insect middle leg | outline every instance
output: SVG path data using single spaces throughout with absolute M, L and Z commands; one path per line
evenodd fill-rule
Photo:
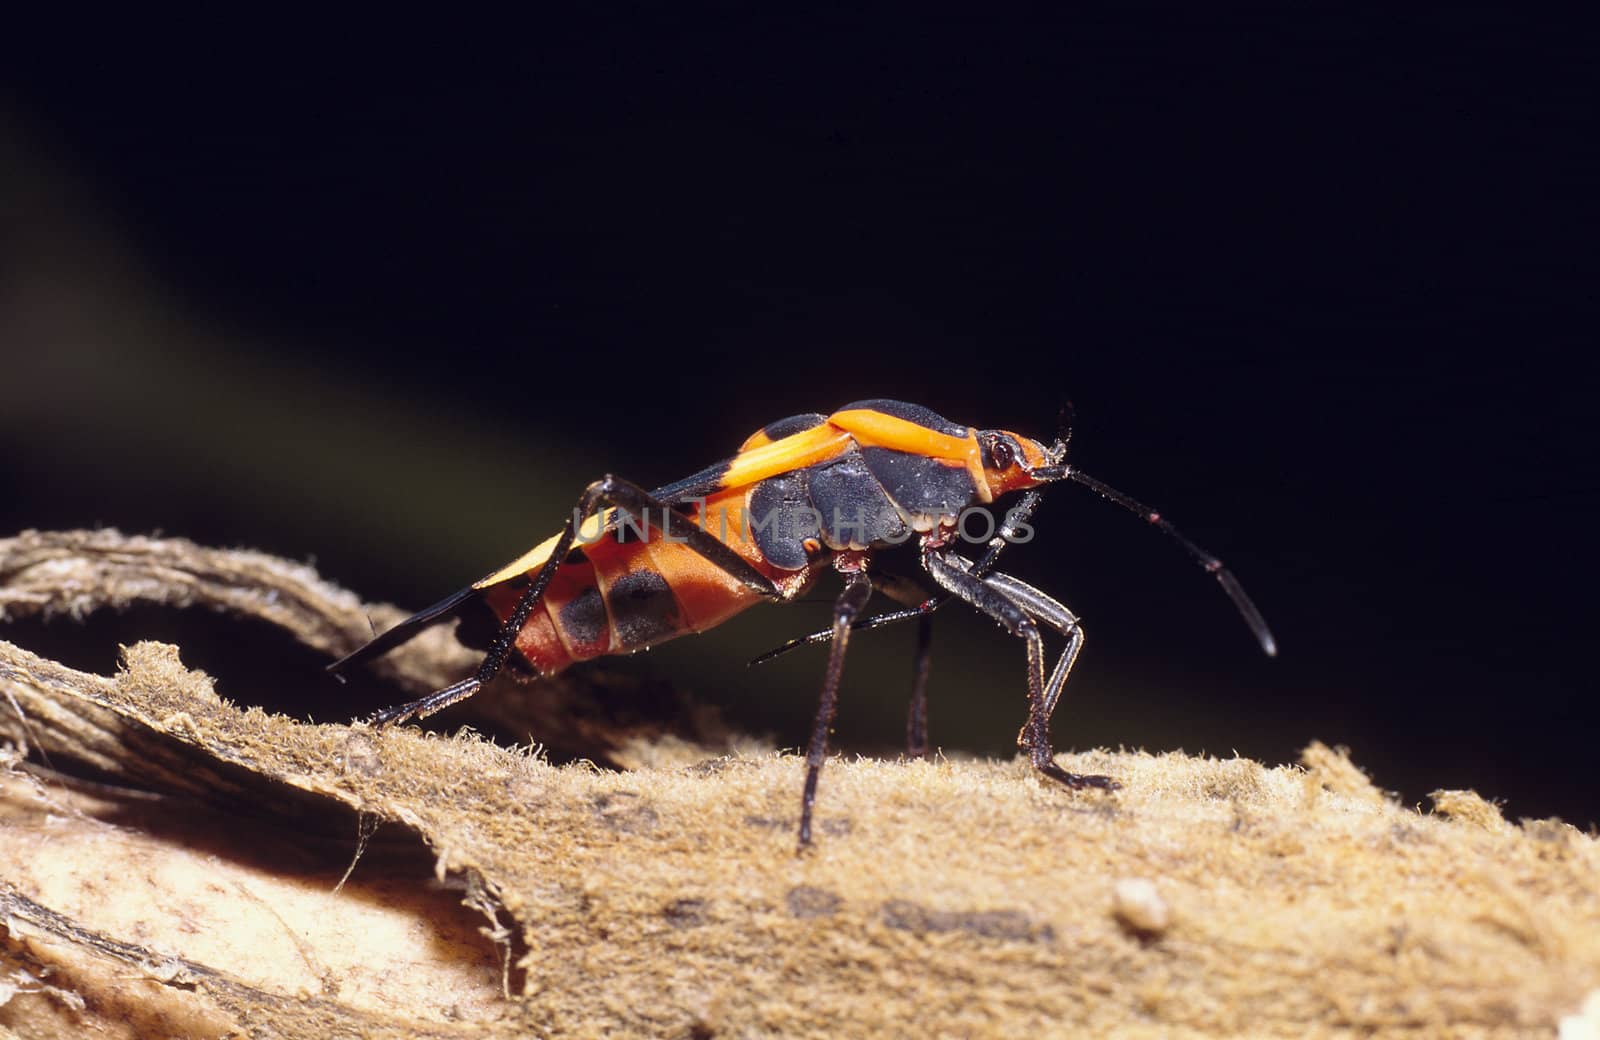
M 995 572 L 980 578 L 973 575 L 974 564 L 949 551 L 930 550 L 923 553 L 924 566 L 943 588 L 999 622 L 1006 630 L 1027 643 L 1029 715 L 1017 741 L 1038 771 L 1069 787 L 1113 789 L 1120 786 L 1108 776 L 1070 773 L 1055 764 L 1048 726 L 1067 677 L 1082 645 L 1083 635 L 1076 618 L 1065 606 L 1038 590 L 1010 576 Z M 1045 657 L 1039 620 L 1065 634 L 1069 642 L 1046 680 Z
M 902 604 L 903 609 L 857 619 L 851 623 L 851 631 L 861 631 L 912 619 L 918 620 L 917 643 L 913 661 L 913 682 L 907 717 L 907 754 L 919 759 L 928 755 L 927 688 L 931 659 L 932 613 L 946 600 L 946 594 L 922 595 L 911 580 L 875 569 L 874 573 L 878 589 Z M 1007 512 L 1004 523 L 990 541 L 984 554 L 976 563 L 967 563 L 967 569 L 974 578 L 982 578 L 992 570 L 1004 549 L 1019 537 L 1041 502 L 1038 490 L 1029 490 L 1015 508 Z M 762 663 L 801 647 L 835 640 L 835 630 L 830 627 L 790 641 L 751 660 L 750 665 Z
M 552 551 L 501 627 L 476 674 L 417 700 L 383 710 L 372 717 L 372 724 L 379 727 L 412 719 L 421 719 L 474 694 L 495 677 L 503 666 L 523 626 L 567 556 L 582 524 L 602 508 L 614 507 L 643 522 L 639 525 L 648 531 L 652 515 L 660 517 L 667 534 L 684 542 L 690 549 L 761 596 L 775 600 L 783 598 L 776 586 L 739 554 L 705 530 L 692 519 L 636 484 L 609 474 L 585 488 Z
M 929 750 L 927 711 L 927 689 L 931 660 L 932 613 L 923 613 L 918 620 L 917 642 L 913 662 L 913 683 L 907 719 L 907 755 L 913 758 L 927 758 Z
M 833 613 L 833 636 L 819 706 L 807 752 L 807 767 L 798 836 L 798 851 L 803 851 L 811 842 L 813 810 L 820 773 L 826 758 L 828 739 L 836 712 L 838 693 L 844 658 L 852 623 L 865 606 L 872 593 L 872 584 L 865 570 L 845 570 L 845 587 L 836 600 Z
M 927 687 L 930 671 L 932 642 L 932 607 L 927 605 L 936 602 L 937 590 L 928 588 L 925 582 L 883 568 L 875 563 L 869 570 L 875 590 L 908 608 L 918 619 L 917 640 L 913 658 L 912 684 L 906 724 L 906 746 L 908 758 L 926 758 L 929 751 L 928 730 Z M 852 631 L 862 630 L 862 621 L 852 623 Z M 825 634 L 831 640 L 833 632 L 830 628 Z

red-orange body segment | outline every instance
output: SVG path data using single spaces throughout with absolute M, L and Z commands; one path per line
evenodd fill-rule
M 551 674 L 577 662 L 611 654 L 630 652 L 679 635 L 706 631 L 761 601 L 762 597 L 680 542 L 666 542 L 653 526 L 650 541 L 620 540 L 609 530 L 561 567 L 516 639 L 515 647 L 541 674 Z M 786 571 L 768 564 L 751 538 L 748 523 L 749 488 L 736 488 L 707 497 L 704 512 L 691 505 L 679 510 L 736 551 L 791 598 L 804 592 L 827 566 L 826 558 L 800 571 Z M 630 640 L 628 631 L 619 631 L 615 619 L 617 590 L 630 575 L 658 575 L 672 599 L 674 625 L 649 632 L 643 641 Z M 502 623 L 511 616 L 524 583 L 506 582 L 484 589 L 485 599 Z M 573 606 L 584 596 L 602 608 L 604 623 L 593 627 L 563 622 L 583 610 Z

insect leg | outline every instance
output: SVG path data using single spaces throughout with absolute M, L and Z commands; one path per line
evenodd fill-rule
M 1081 651 L 1085 637 L 1076 615 L 1057 600 L 1033 586 L 1002 572 L 993 572 L 984 579 L 987 584 L 999 588 L 1037 619 L 1047 624 L 1067 637 L 1068 642 L 1046 685 L 1044 707 L 1047 720 L 1054 712 L 1068 676 Z
M 983 556 L 973 565 L 972 572 L 974 576 L 982 578 L 996 566 L 1000 555 L 1006 546 L 1012 544 L 1019 534 L 1018 529 L 1029 522 L 1041 501 L 1040 490 L 1033 489 L 1025 492 L 1018 504 L 1005 514 L 1004 521 L 996 535 L 990 540 Z
M 750 660 L 749 665 L 761 664 L 800 648 L 830 642 L 834 639 L 834 630 L 830 628 L 811 633 L 791 640 Z M 873 629 L 905 620 L 922 617 L 933 608 L 914 607 L 861 618 L 852 623 L 850 631 L 855 632 Z
M 932 611 L 943 601 L 943 597 L 931 597 L 915 607 L 919 623 L 914 663 L 912 696 L 908 714 L 907 747 L 910 757 L 925 758 L 928 753 L 926 690 L 931 660 Z M 1030 490 L 1023 497 L 1019 504 L 1007 513 L 1000 531 L 990 541 L 984 555 L 973 565 L 972 573 L 980 579 L 994 567 L 1002 551 L 1017 536 L 1017 529 L 1030 520 L 1040 501 L 1039 492 Z M 906 617 L 905 611 L 879 616 L 881 624 Z M 1077 643 L 1070 644 L 1068 648 L 1074 660 L 1082 639 L 1080 631 Z M 1064 657 L 1062 662 L 1070 671 L 1071 661 Z M 1053 677 L 1050 685 L 1060 690 Z
M 474 694 L 498 674 L 527 619 L 571 548 L 578 525 L 600 506 L 607 490 L 607 479 L 593 483 L 586 488 L 554 547 L 534 579 L 519 597 L 512 613 L 501 627 L 474 676 L 453 684 L 417 700 L 385 709 L 375 714 L 369 721 L 377 727 L 423 718 Z
M 907 721 L 907 754 L 914 758 L 926 758 L 929 751 L 927 727 L 927 685 L 931 660 L 932 613 L 923 613 L 919 620 L 917 642 L 913 664 L 913 682 Z
M 1076 620 L 1067 610 L 1041 593 L 1019 602 L 1015 589 L 994 581 L 994 575 L 978 579 L 969 572 L 976 566 L 952 553 L 930 550 L 923 553 L 923 561 L 931 576 L 947 591 L 999 622 L 1009 633 L 1025 640 L 1028 658 L 1029 714 L 1018 743 L 1027 752 L 1034 767 L 1049 777 L 1071 788 L 1096 787 L 1114 790 L 1117 783 L 1107 776 L 1076 774 L 1065 771 L 1054 763 L 1048 728 L 1050 714 L 1077 650 L 1069 633 L 1069 645 L 1046 683 L 1043 640 L 1030 605 L 1040 608 L 1047 625 L 1077 629 Z M 1077 644 L 1081 647 L 1081 629 Z
M 745 559 L 700 527 L 695 522 L 639 486 L 609 474 L 586 487 L 551 552 L 497 634 L 475 675 L 417 700 L 383 710 L 370 719 L 375 727 L 425 717 L 472 695 L 493 679 L 503 666 L 523 626 L 569 552 L 582 524 L 600 509 L 611 505 L 643 519 L 648 530 L 649 510 L 658 511 L 669 534 L 685 541 L 689 548 L 737 580 L 767 598 L 781 599 L 780 591 Z
M 807 752 L 807 772 L 803 796 L 797 846 L 801 852 L 810 844 L 813 810 L 819 776 L 826 757 L 828 739 L 837 708 L 837 696 L 851 623 L 867 603 L 872 591 L 871 581 L 864 571 L 857 570 L 845 574 L 845 587 L 834 604 L 833 639 L 817 714 Z
M 931 608 L 924 605 L 939 601 L 922 584 L 907 577 L 874 566 L 869 569 L 875 590 L 898 602 L 906 604 L 908 608 L 853 621 L 851 631 L 859 631 L 913 618 L 919 619 L 917 642 L 913 660 L 913 678 L 907 720 L 907 752 L 910 757 L 924 758 L 928 753 L 926 689 L 930 670 L 932 626 Z M 760 664 L 801 646 L 833 641 L 834 631 L 831 627 L 791 641 L 751 660 L 748 665 Z
M 868 568 L 875 591 L 914 610 L 919 620 L 916 647 L 913 659 L 913 674 L 910 700 L 907 717 L 907 753 L 911 758 L 925 758 L 929 749 L 927 731 L 927 687 L 931 658 L 932 621 L 931 612 L 922 610 L 921 606 L 929 601 L 936 591 L 928 588 L 925 581 L 891 571 L 874 564 Z M 861 628 L 858 622 L 851 627 L 853 631 Z M 826 633 L 830 639 L 833 633 L 830 628 Z
M 680 539 L 693 551 L 764 598 L 781 601 L 783 595 L 773 583 L 742 556 L 718 538 L 700 527 L 696 521 L 640 486 L 609 474 L 591 486 L 590 490 L 600 488 L 600 500 L 603 504 L 615 506 L 631 516 L 644 522 L 640 525 L 648 532 L 652 514 L 663 517 L 667 533 L 674 539 Z

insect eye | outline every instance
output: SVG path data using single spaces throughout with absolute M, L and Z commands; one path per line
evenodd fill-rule
M 1006 469 L 1011 467 L 1016 460 L 1016 455 L 1010 443 L 1003 439 L 996 439 L 991 448 L 991 454 L 997 469 Z

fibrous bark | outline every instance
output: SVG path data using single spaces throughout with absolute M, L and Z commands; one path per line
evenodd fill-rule
M 178 647 L 130 645 L 116 676 L 90 675 L 0 642 L 0 967 L 0 1035 L 559 1036 L 1543 1036 L 1590 1027 L 1580 1008 L 1600 983 L 1600 841 L 1555 820 L 1511 822 L 1472 792 L 1437 792 L 1431 814 L 1395 805 L 1340 752 L 1313 744 L 1300 766 L 1134 753 L 1062 755 L 1067 769 L 1116 776 L 1119 792 L 1072 792 L 1041 782 L 1023 761 L 833 761 L 824 775 L 815 848 L 797 857 L 793 836 L 802 763 L 693 723 L 649 725 L 593 707 L 607 695 L 574 680 L 525 708 L 585 715 L 582 739 L 630 771 L 563 765 L 473 736 L 302 722 L 228 704 L 209 677 L 183 667 Z M 207 606 L 269 621 L 331 655 L 349 650 L 401 612 L 367 605 L 286 560 L 96 531 L 0 540 L 0 612 L 79 614 L 138 601 Z M 424 689 L 467 671 L 473 660 L 440 630 L 395 653 L 383 667 L 405 689 Z M 335 889 L 365 835 L 366 855 Z

